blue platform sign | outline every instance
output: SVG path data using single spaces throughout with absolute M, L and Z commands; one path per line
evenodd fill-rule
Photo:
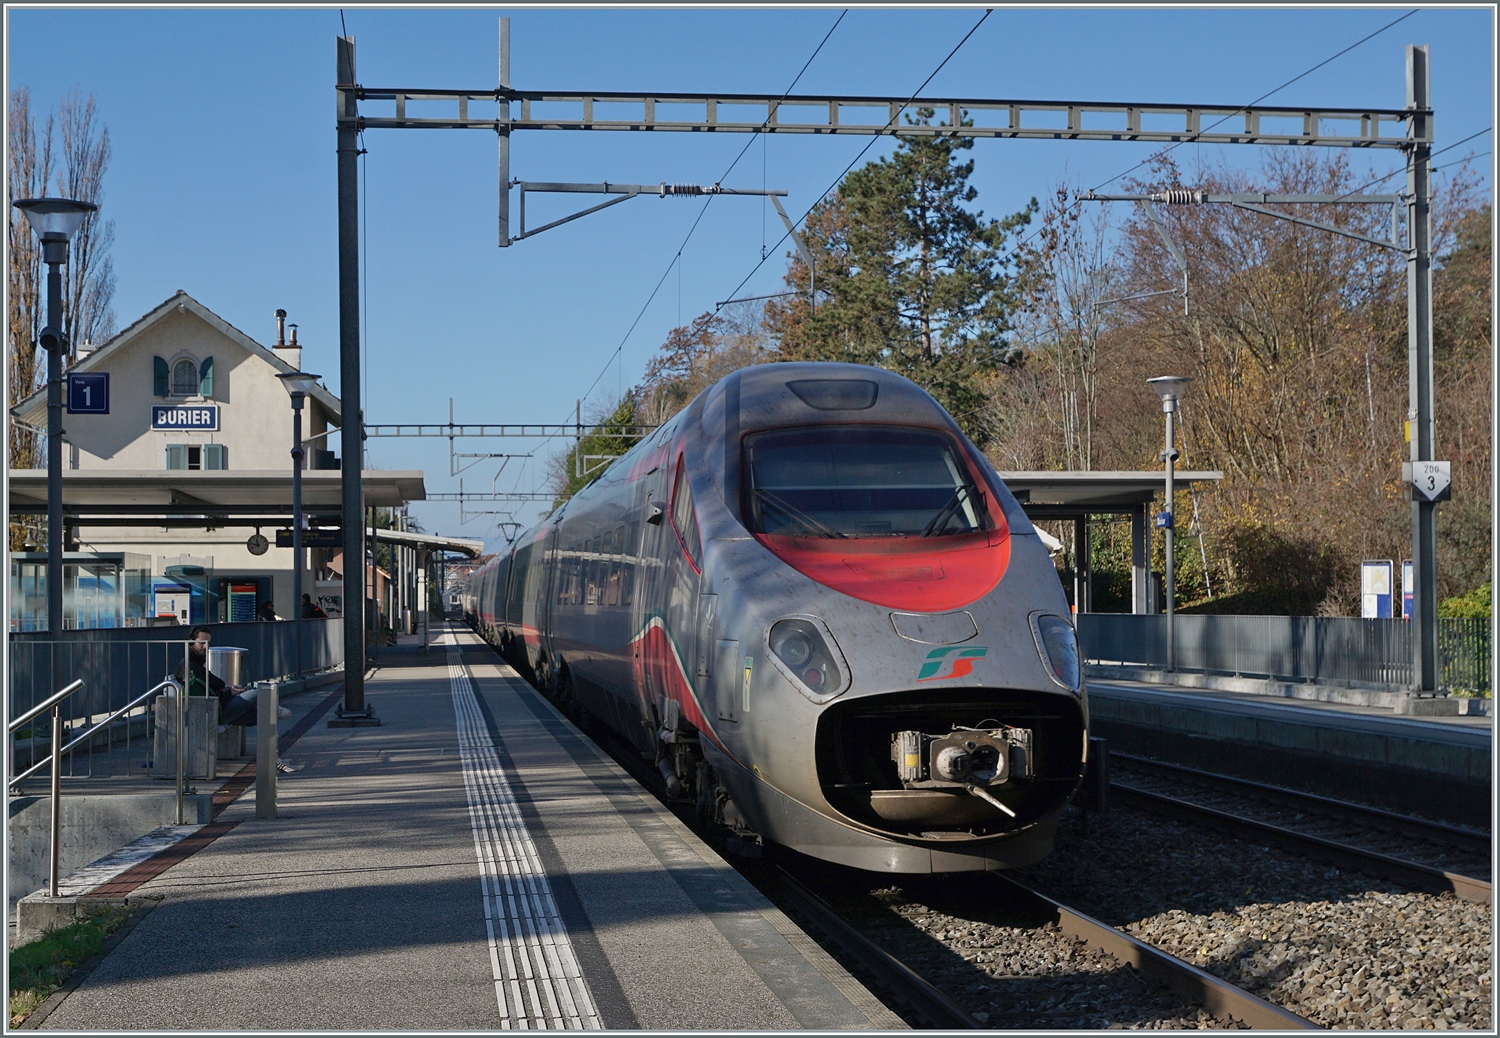
M 92 414 L 103 415 L 109 413 L 109 373 L 77 373 L 68 375 L 67 388 L 67 414 Z
M 151 418 L 151 429 L 156 430 L 187 431 L 218 431 L 218 409 L 216 405 L 152 405 Z

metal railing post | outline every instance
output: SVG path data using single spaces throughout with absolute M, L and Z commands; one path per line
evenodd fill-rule
M 176 731 L 176 810 L 178 826 L 186 824 L 184 813 L 185 767 L 185 717 L 187 709 L 188 690 L 191 686 L 191 665 L 189 643 L 183 642 L 183 670 L 184 680 L 177 694 L 175 727 Z
M 61 791 L 60 772 L 62 735 L 61 702 L 53 708 L 51 736 L 51 812 L 50 835 L 50 897 L 60 897 L 60 834 L 61 814 L 60 797 Z

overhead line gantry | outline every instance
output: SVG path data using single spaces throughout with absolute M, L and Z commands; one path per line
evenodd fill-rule
M 1433 460 L 1431 329 L 1431 154 L 1434 137 L 1427 47 L 1407 48 L 1407 107 L 1400 109 L 1202 104 L 1167 104 L 972 98 L 645 92 L 515 90 L 510 81 L 509 18 L 500 18 L 496 86 L 477 90 L 405 87 L 366 87 L 357 81 L 354 37 L 336 38 L 336 112 L 340 303 L 341 393 L 346 400 L 360 400 L 358 158 L 360 132 L 378 129 L 469 129 L 495 132 L 498 144 L 498 243 L 510 246 L 510 135 L 522 131 L 593 131 L 879 135 L 901 138 L 938 137 L 1337 147 L 1404 151 L 1407 161 L 1409 348 L 1413 463 Z M 1437 688 L 1434 501 L 1413 500 L 1412 511 L 1418 687 Z M 360 466 L 343 467 L 344 558 L 362 558 Z M 363 695 L 363 667 L 347 665 L 343 715 L 370 715 Z M 363 609 L 345 609 L 346 657 L 358 662 L 364 655 Z M 902 112 L 925 107 L 945 114 L 949 125 L 901 125 Z M 365 431 L 358 407 L 348 407 L 343 430 L 357 457 Z M 407 103 L 452 102 L 453 116 L 409 116 Z M 390 114 L 361 114 L 361 102 L 390 102 Z M 469 111 L 475 105 L 495 105 L 494 116 Z M 880 121 L 849 121 L 873 112 Z

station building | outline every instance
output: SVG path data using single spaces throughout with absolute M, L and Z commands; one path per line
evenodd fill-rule
M 64 628 L 254 620 L 268 602 L 280 618 L 294 617 L 291 529 L 293 414 L 290 397 L 279 375 L 300 371 L 303 362 L 294 324 L 288 342 L 278 312 L 277 344 L 265 347 L 181 290 L 70 367 L 64 440 L 65 578 Z M 340 459 L 327 448 L 327 435 L 341 426 L 341 400 L 318 384 L 303 402 L 302 429 L 307 455 L 303 475 L 303 502 L 309 528 L 304 588 L 332 616 L 342 609 L 342 561 L 339 556 Z M 11 631 L 46 629 L 45 550 L 12 553 Z M 362 475 L 366 507 L 398 507 L 426 496 L 421 471 L 366 470 Z M 11 516 L 46 514 L 46 470 L 10 470 Z M 13 418 L 44 431 L 48 417 L 45 386 L 12 409 Z

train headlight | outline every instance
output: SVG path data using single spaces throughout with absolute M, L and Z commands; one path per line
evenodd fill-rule
M 821 623 L 811 618 L 790 618 L 778 621 L 769 629 L 767 643 L 777 668 L 807 697 L 818 703 L 826 702 L 840 693 L 846 685 L 847 666 L 831 635 Z
M 1076 694 L 1081 690 L 1081 666 L 1074 627 L 1062 617 L 1044 613 L 1032 613 L 1030 619 L 1034 638 L 1040 655 L 1046 669 L 1054 681 Z
M 782 630 L 773 633 L 773 649 L 781 659 L 794 668 L 799 668 L 810 660 L 814 651 L 809 635 L 802 630 L 798 629 L 799 621 L 790 621 L 778 625 Z

